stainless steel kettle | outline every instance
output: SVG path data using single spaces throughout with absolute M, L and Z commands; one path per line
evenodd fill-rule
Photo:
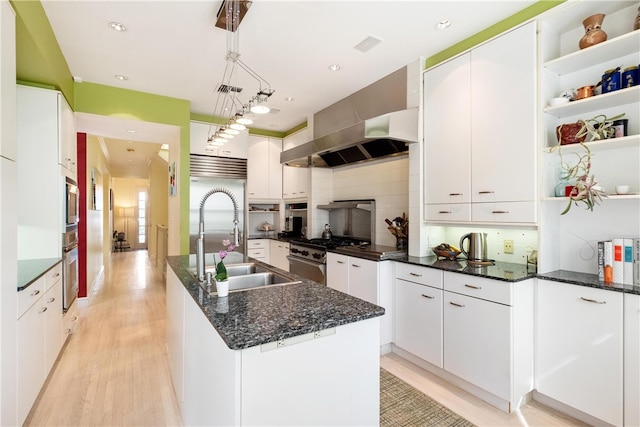
M 487 251 L 487 233 L 472 232 L 474 233 L 469 233 L 462 236 L 459 243 L 460 249 L 463 254 L 468 260 L 481 261 L 487 260 L 488 256 Z M 465 242 L 468 241 L 468 248 L 465 250 Z
M 322 233 L 322 239 L 324 239 L 328 240 L 332 239 L 332 235 L 331 228 L 329 224 L 325 224 L 324 229 Z

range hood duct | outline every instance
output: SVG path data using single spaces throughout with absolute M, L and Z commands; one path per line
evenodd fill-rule
M 280 158 L 282 164 L 293 166 L 335 167 L 385 158 L 408 155 L 408 144 L 418 142 L 418 108 L 407 108 L 407 69 L 405 67 L 314 115 L 314 140 L 282 152 Z

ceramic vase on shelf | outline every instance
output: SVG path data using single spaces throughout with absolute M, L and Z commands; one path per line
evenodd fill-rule
M 603 42 L 607 40 L 607 34 L 601 28 L 601 26 L 605 16 L 605 14 L 595 14 L 588 17 L 583 21 L 583 25 L 585 29 L 585 35 L 580 39 L 579 44 L 580 50 L 594 45 Z

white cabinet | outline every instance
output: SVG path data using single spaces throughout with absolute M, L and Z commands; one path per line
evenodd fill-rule
M 326 279 L 327 286 L 385 308 L 385 314 L 380 321 L 380 346 L 388 346 L 393 340 L 393 277 L 391 261 L 383 261 L 379 262 L 327 252 Z
M 443 345 L 444 353 L 443 365 L 445 370 L 501 399 L 491 403 L 509 412 L 517 408 L 522 402 L 522 398 L 533 389 L 533 319 L 534 279 L 529 279 L 517 282 L 509 282 L 444 271 L 443 315 L 444 331 Z
M 63 183 L 59 163 L 59 104 L 61 95 L 57 91 L 17 85 L 17 134 L 18 150 L 17 155 L 18 237 L 17 254 L 18 259 L 35 259 L 60 257 L 61 253 L 63 225 L 62 214 Z
M 77 330 L 79 322 L 79 318 L 78 299 L 76 298 L 63 316 L 63 331 L 66 336 L 74 334 Z
M 536 389 L 540 393 L 586 413 L 602 421 L 616 425 L 623 425 L 623 293 L 545 280 L 538 280 L 537 287 L 536 362 Z
M 248 239 L 247 242 L 247 256 L 258 259 L 263 262 L 269 263 L 269 239 Z
M 269 251 L 269 263 L 274 266 L 289 272 L 289 262 L 287 257 L 289 254 L 289 243 L 276 240 L 270 240 L 269 242 L 270 246 Z
M 184 398 L 184 355 L 185 299 L 186 293 L 183 286 L 171 268 L 167 266 L 166 283 L 166 332 L 167 354 L 170 371 L 177 400 L 181 410 L 183 412 Z
M 624 425 L 629 426 L 640 426 L 640 295 L 624 294 L 624 392 Z
M 530 23 L 502 35 L 458 57 L 427 71 L 424 75 L 424 111 L 425 143 L 424 157 L 425 179 L 425 220 L 430 221 L 444 221 L 518 223 L 532 223 L 536 221 L 536 135 L 535 131 L 536 71 L 535 23 Z M 514 51 L 510 46 L 519 46 Z
M 282 195 L 284 199 L 299 199 L 308 197 L 309 179 L 309 168 L 288 166 L 283 166 L 283 186 Z M 307 128 L 288 136 L 283 139 L 283 150 L 285 150 L 296 147 L 309 141 L 309 133 Z
M 64 341 L 62 309 L 62 293 L 61 264 L 59 263 L 29 286 L 18 293 L 17 301 L 18 305 L 17 336 L 17 400 L 18 424 L 22 424 L 25 420 L 62 348 Z
M 283 176 L 280 161 L 280 154 L 282 150 L 282 140 L 277 138 L 273 138 L 255 135 L 250 135 L 248 143 L 247 186 L 247 195 L 249 199 L 282 199 L 282 182 Z
M 194 154 L 247 159 L 248 151 L 248 131 L 244 130 L 230 139 L 222 146 L 213 146 L 208 143 L 208 138 L 215 133 L 217 126 L 209 123 L 190 121 L 190 152 Z
M 399 347 L 440 368 L 443 368 L 443 322 L 442 303 L 443 293 L 442 288 L 443 274 L 440 270 L 400 263 L 395 263 L 395 297 L 394 344 Z
M 0 56 L 1 60 L 0 65 L 0 121 L 3 125 L 0 129 L 0 156 L 16 161 L 17 149 L 16 142 L 13 133 L 13 126 L 7 126 L 4 124 L 15 123 L 16 119 L 15 113 L 16 97 L 15 82 L 16 84 L 16 50 L 15 27 L 15 13 L 7 0 L 0 1 L 0 27 L 2 30 L 2 36 L 0 42 Z
M 63 174 L 72 178 L 75 180 L 77 177 L 77 142 L 75 120 L 74 114 L 71 108 L 62 94 L 58 92 L 58 163 L 62 166 Z

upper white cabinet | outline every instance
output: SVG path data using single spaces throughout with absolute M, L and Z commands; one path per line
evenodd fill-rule
M 14 127 L 5 125 L 16 121 L 15 113 L 16 93 L 15 85 L 16 81 L 16 50 L 15 27 L 15 13 L 8 1 L 2 0 L 0 3 L 0 28 L 2 31 L 2 37 L 0 41 L 0 115 L 0 120 L 3 125 L 0 129 L 0 156 L 16 161 L 17 149 L 14 133 L 13 132 Z
M 309 179 L 309 168 L 301 167 L 296 167 L 283 165 L 283 187 L 282 194 L 284 199 L 299 199 L 308 197 Z M 285 150 L 296 147 L 309 141 L 310 140 L 308 128 L 306 128 L 288 136 L 283 139 L 283 150 Z
M 282 150 L 282 140 L 278 138 L 274 138 L 257 135 L 250 135 L 248 143 L 247 184 L 247 195 L 249 199 L 282 199 L 282 167 L 280 163 L 280 154 Z
M 536 223 L 536 42 L 535 23 L 528 23 L 426 72 L 424 76 L 425 194 L 425 220 L 430 221 L 463 221 L 509 223 Z
M 63 95 L 58 92 L 58 163 L 62 166 L 63 174 L 75 179 L 77 176 L 77 142 L 75 120 L 74 114 Z
M 62 217 L 63 182 L 59 162 L 59 149 L 60 135 L 65 133 L 60 130 L 60 107 L 63 103 L 59 92 L 40 88 L 17 85 L 17 140 L 18 144 L 17 161 L 18 235 L 18 259 L 30 259 L 56 257 L 61 255 L 61 235 L 64 224 Z M 69 171 L 63 167 L 62 171 Z
M 537 287 L 536 362 L 536 388 L 538 392 L 613 425 L 623 425 L 623 293 L 543 280 L 538 280 Z
M 216 126 L 209 123 L 190 121 L 190 152 L 194 154 L 247 159 L 248 151 L 248 131 L 244 130 L 230 139 L 222 146 L 218 147 L 209 145 L 208 140 L 209 136 L 216 132 Z

